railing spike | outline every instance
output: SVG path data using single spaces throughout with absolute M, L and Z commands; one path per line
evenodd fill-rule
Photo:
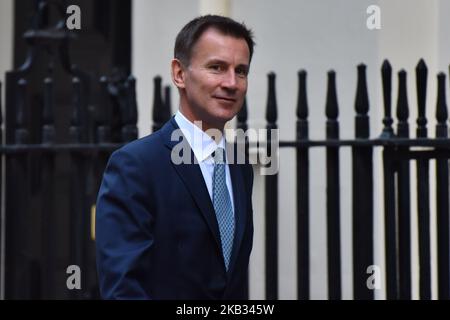
M 308 117 L 308 113 L 307 92 L 307 87 L 306 80 L 307 74 L 306 70 L 301 69 L 298 73 L 298 90 L 297 111 L 296 109 L 297 117 L 300 119 L 306 120 Z
M 366 79 L 366 64 L 360 64 L 357 68 L 357 89 L 355 103 L 356 116 L 355 121 L 355 136 L 358 138 L 369 138 L 370 131 L 369 124 L 369 118 L 368 114 L 369 108 L 369 104 L 367 88 Z
M 268 75 L 268 94 L 266 112 L 266 119 L 269 124 L 275 124 L 277 120 L 277 110 L 276 91 L 275 84 L 276 76 L 274 72 L 270 72 Z
M 128 78 L 127 83 L 129 92 L 128 93 L 128 106 L 130 109 L 130 116 L 129 121 L 131 122 L 127 123 L 131 125 L 135 125 L 137 124 L 138 116 L 138 111 L 136 95 L 136 80 L 131 74 Z
M 427 67 L 423 59 L 420 60 L 416 67 L 416 79 L 417 93 L 418 109 L 417 128 L 416 133 L 417 137 L 427 137 L 427 130 L 426 123 L 427 125 L 426 112 L 426 103 L 427 81 L 427 76 L 428 72 Z
M 402 137 L 409 137 L 409 125 L 408 123 L 409 111 L 407 93 L 407 75 L 406 71 L 402 69 L 398 73 L 398 89 L 397 106 L 397 110 L 396 112 L 398 121 L 397 130 L 397 136 Z
M 240 111 L 238 112 L 237 117 L 237 128 L 242 128 L 240 129 L 246 130 L 247 128 L 248 113 L 247 106 L 247 97 L 245 97 Z
M 126 115 L 123 121 L 123 125 L 121 134 L 121 138 L 123 142 L 128 142 L 137 139 L 138 135 L 137 123 L 138 115 L 136 95 L 136 80 L 131 74 L 127 79 L 124 86 L 125 93 L 125 97 L 124 112 Z
M 364 64 L 360 64 L 357 68 L 358 72 L 357 91 L 355 106 L 357 113 L 362 114 L 364 115 L 368 113 L 369 109 L 369 104 L 367 88 L 366 79 L 366 65 Z
M 381 69 L 382 79 L 383 96 L 384 108 L 385 115 L 383 121 L 384 126 L 383 131 L 380 138 L 390 138 L 394 136 L 393 128 L 392 127 L 393 121 L 391 111 L 392 80 L 392 69 L 391 65 L 386 58 L 383 62 Z
M 326 99 L 326 115 L 328 119 L 332 120 L 336 120 L 338 116 L 338 105 L 336 89 L 335 75 L 336 75 L 335 71 L 332 70 L 328 72 L 327 98 Z
M 327 139 L 339 139 L 339 124 L 337 120 L 338 116 L 338 105 L 336 89 L 336 82 L 335 71 L 332 70 L 328 72 L 327 96 L 326 101 L 326 114 L 327 118 L 326 125 L 326 135 Z
M 446 94 L 445 85 L 446 77 L 444 73 L 440 72 L 437 76 L 438 83 L 437 98 L 436 114 L 436 118 L 438 122 L 438 128 L 445 126 L 445 128 L 447 127 L 446 122 L 448 118 L 448 114 L 446 100 Z M 445 131 L 446 133 L 446 128 Z
M 171 108 L 172 110 L 171 101 L 171 87 L 168 85 L 164 87 L 164 121 L 168 121 L 170 118 L 172 113 Z
M 164 123 L 164 107 L 162 99 L 162 80 L 161 76 L 158 76 L 154 77 L 154 89 L 153 110 L 153 129 L 151 130 L 155 131 L 161 128 L 163 123 Z
M 408 119 L 409 115 L 408 99 L 407 94 L 407 75 L 406 71 L 403 69 L 398 72 L 398 88 L 397 111 L 397 117 L 399 120 L 404 122 Z

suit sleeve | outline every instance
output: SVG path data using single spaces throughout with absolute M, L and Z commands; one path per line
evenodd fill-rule
M 152 222 L 152 216 L 149 210 L 149 191 L 143 179 L 143 165 L 129 153 L 119 150 L 112 154 L 106 167 L 97 200 L 96 211 L 96 255 L 100 292 L 103 299 L 150 299 L 149 289 L 150 249 L 154 242 L 151 230 Z

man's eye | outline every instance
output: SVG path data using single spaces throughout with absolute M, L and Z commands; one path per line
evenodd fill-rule
M 219 65 L 211 65 L 209 68 L 212 70 L 217 71 L 221 71 L 222 69 L 223 68 Z
M 246 70 L 242 68 L 238 68 L 237 70 L 236 68 L 236 74 L 239 76 L 243 76 L 243 77 L 247 76 L 247 72 Z

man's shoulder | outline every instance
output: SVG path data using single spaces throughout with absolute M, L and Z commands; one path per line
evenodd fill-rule
M 156 160 L 156 161 L 162 157 L 164 153 L 165 146 L 160 136 L 160 132 L 158 131 L 130 142 L 126 144 L 117 150 L 112 154 L 112 157 L 124 157 L 132 158 L 141 162 L 149 163 L 149 161 Z
M 160 136 L 159 131 L 156 132 L 152 133 L 130 142 L 121 147 L 120 150 L 124 152 L 131 152 L 133 153 L 145 151 L 150 151 L 156 148 L 164 147 L 162 141 L 159 136 Z

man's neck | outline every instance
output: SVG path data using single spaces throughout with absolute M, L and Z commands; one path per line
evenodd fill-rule
M 193 114 L 189 112 L 186 112 L 180 105 L 179 111 L 186 119 L 206 133 L 214 139 L 218 132 L 220 132 L 222 136 L 224 132 L 224 125 L 211 125 L 204 121 L 199 119 Z

